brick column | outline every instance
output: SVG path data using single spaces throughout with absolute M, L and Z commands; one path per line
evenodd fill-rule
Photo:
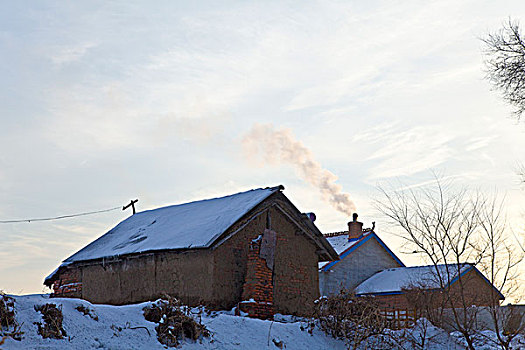
M 239 304 L 239 310 L 247 313 L 251 317 L 266 319 L 272 319 L 274 314 L 273 297 L 273 254 L 275 250 L 275 232 L 269 230 L 265 230 L 265 234 L 250 242 L 250 248 L 248 254 L 247 269 L 245 281 L 243 288 L 242 300 Z

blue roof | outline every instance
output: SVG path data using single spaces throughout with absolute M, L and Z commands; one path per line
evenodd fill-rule
M 361 283 L 355 290 L 357 295 L 379 295 L 402 294 L 405 289 L 415 288 L 434 289 L 446 288 L 457 282 L 459 278 L 471 271 L 474 271 L 496 290 L 502 300 L 504 297 L 473 264 L 463 263 L 465 264 L 444 264 L 393 268 L 380 271 Z
M 388 247 L 378 236 L 374 231 L 370 230 L 362 233 L 364 234 L 359 238 L 355 240 L 348 241 L 347 234 L 343 235 L 334 237 L 328 237 L 327 239 L 331 244 L 334 243 L 334 248 L 340 256 L 339 260 L 332 261 L 325 264 L 320 264 L 320 271 L 327 271 L 339 263 L 364 244 L 371 239 L 376 240 L 384 249 L 399 265 L 404 267 L 404 264 Z M 343 242 L 339 242 L 340 239 Z

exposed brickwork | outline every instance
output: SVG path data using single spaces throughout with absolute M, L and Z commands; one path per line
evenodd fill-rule
M 60 273 L 59 278 L 53 284 L 53 292 L 50 297 L 63 297 L 82 298 L 82 290 L 81 273 L 79 269 L 75 268 L 76 269 L 68 269 Z
M 250 251 L 250 242 L 262 234 L 267 226 L 267 214 L 270 213 L 272 229 L 277 232 L 277 241 L 274 261 L 273 286 L 273 306 L 276 313 L 309 316 L 313 310 L 314 300 L 319 299 L 318 262 L 317 247 L 296 225 L 286 218 L 282 212 L 274 207 L 270 207 L 241 230 L 217 248 L 214 252 L 215 259 L 214 268 L 214 282 L 213 289 L 216 308 L 225 309 L 230 309 L 238 305 L 239 301 L 248 300 L 242 297 L 248 268 L 247 264 Z M 280 203 L 282 207 L 288 209 L 287 203 Z
M 273 271 L 267 265 L 267 261 L 260 256 L 262 238 L 254 240 L 250 244 L 250 249 L 248 253 L 247 270 L 242 296 L 242 301 L 239 305 L 240 310 L 247 313 L 251 317 L 255 317 L 263 319 L 272 319 L 274 314 L 273 299 Z

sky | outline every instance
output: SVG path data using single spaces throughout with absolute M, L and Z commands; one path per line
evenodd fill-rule
M 376 220 L 376 231 L 407 265 L 420 263 L 415 256 L 402 254 L 403 244 L 373 207 L 378 185 L 394 182 L 416 187 L 427 184 L 437 172 L 461 185 L 504 195 L 509 227 L 515 235 L 523 237 L 525 189 L 517 176 L 518 165 L 525 160 L 525 123 L 512 119 L 511 110 L 485 79 L 481 37 L 497 29 L 510 17 L 525 20 L 525 1 L 453 1 L 171 1 L 143 2 L 117 1 L 78 1 L 72 2 L 2 1 L 0 25 L 0 220 L 50 217 L 119 207 L 138 197 L 138 211 L 262 187 L 284 184 L 284 192 L 301 211 L 317 213 L 317 226 L 324 232 L 346 230 L 350 210 L 337 210 L 320 187 L 328 182 L 332 190 L 345 192 L 367 227 Z M 119 209 L 100 214 L 53 221 L 0 224 L 0 289 L 10 293 L 23 294 L 44 292 L 43 279 L 65 259 L 130 215 Z M 293 155 L 265 154 L 246 147 L 246 140 L 262 129 L 271 133 L 261 135 L 260 144 L 264 146 L 272 135 L 281 135 L 300 148 L 301 165 Z

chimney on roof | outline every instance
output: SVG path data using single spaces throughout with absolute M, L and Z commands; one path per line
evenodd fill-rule
M 357 222 L 358 214 L 354 212 L 353 217 L 353 221 L 349 222 L 348 221 L 348 226 L 349 230 L 348 239 L 349 241 L 354 240 L 355 240 L 361 237 L 363 233 L 363 223 L 358 221 Z
M 316 217 L 315 213 L 311 212 L 304 214 L 313 222 L 315 222 L 316 218 Z

